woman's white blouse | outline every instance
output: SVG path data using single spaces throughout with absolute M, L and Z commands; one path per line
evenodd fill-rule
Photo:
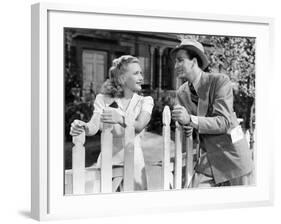
M 154 104 L 153 98 L 149 96 L 145 97 L 139 95 L 135 93 L 132 98 L 127 108 L 123 108 L 120 98 L 112 98 L 108 96 L 101 94 L 97 94 L 94 104 L 94 113 L 102 114 L 104 108 L 108 107 L 110 105 L 115 101 L 119 107 L 115 109 L 122 115 L 126 115 L 126 113 L 134 113 L 135 120 L 142 112 L 147 112 L 151 115 Z M 123 142 L 124 134 L 124 128 L 118 124 L 114 124 L 112 134 L 113 132 L 113 165 L 122 164 L 124 160 L 124 140 Z M 135 143 L 134 141 L 136 159 L 135 163 L 139 163 L 140 166 L 144 166 L 143 154 L 141 147 L 141 138 L 143 134 L 143 130 L 141 133 L 136 134 L 135 139 Z M 100 165 L 100 155 L 98 159 L 97 165 Z M 100 127 L 102 130 L 102 122 L 100 122 Z
M 102 114 L 102 112 L 104 108 L 109 106 L 110 105 L 115 101 L 118 105 L 118 108 L 122 111 L 120 112 L 125 112 L 125 111 L 121 103 L 120 98 L 112 98 L 108 96 L 102 94 L 98 94 L 96 97 L 94 104 L 94 113 L 98 113 Z M 153 105 L 154 107 L 153 99 L 151 96 L 147 96 L 145 97 L 134 94 L 131 101 L 136 98 L 138 102 L 137 102 L 134 112 L 139 112 L 135 114 L 138 115 L 141 111 L 145 111 L 149 113 L 150 114 L 152 113 Z

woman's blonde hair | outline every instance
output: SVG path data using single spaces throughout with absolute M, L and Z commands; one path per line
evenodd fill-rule
M 115 97 L 123 97 L 124 95 L 123 84 L 123 77 L 121 77 L 125 74 L 128 64 L 135 63 L 140 63 L 138 59 L 137 58 L 130 55 L 124 55 L 114 60 L 113 60 L 111 68 L 109 70 L 109 79 L 105 81 L 101 88 L 101 93 L 109 96 L 114 98 Z

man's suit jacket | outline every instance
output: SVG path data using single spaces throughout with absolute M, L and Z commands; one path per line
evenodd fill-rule
M 249 147 L 244 136 L 237 141 L 233 141 L 231 135 L 232 130 L 239 125 L 235 114 L 233 110 L 233 92 L 231 82 L 228 77 L 222 74 L 204 73 L 203 71 L 197 92 L 199 97 L 198 106 L 193 103 L 191 99 L 190 90 L 186 81 L 177 91 L 177 96 L 178 102 L 186 108 L 189 113 L 198 116 L 198 131 L 200 139 L 200 147 L 206 151 L 208 167 L 206 165 L 206 161 L 200 162 L 197 172 L 208 173 L 210 169 L 216 183 L 220 183 L 234 178 L 242 176 L 252 171 L 253 166 Z

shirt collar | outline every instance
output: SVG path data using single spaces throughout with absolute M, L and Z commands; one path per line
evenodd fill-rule
M 138 94 L 134 93 L 133 94 L 133 95 L 127 107 L 128 108 L 123 108 L 123 106 L 121 102 L 121 99 L 117 97 L 113 98 L 112 101 L 113 102 L 114 101 L 118 104 L 119 108 L 123 111 L 126 111 L 129 107 L 129 106 L 134 98 L 138 96 Z
M 202 70 L 197 77 L 192 84 L 193 84 L 195 91 L 198 92 L 199 84 L 200 84 L 200 80 L 202 75 Z

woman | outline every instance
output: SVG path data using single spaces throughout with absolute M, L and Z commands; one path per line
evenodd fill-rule
M 125 113 L 133 113 L 135 118 L 134 125 L 136 134 L 134 143 L 135 149 L 135 190 L 143 190 L 147 189 L 147 179 L 145 171 L 145 166 L 142 149 L 141 148 L 141 140 L 142 132 L 149 122 L 150 120 L 153 107 L 153 100 L 151 96 L 144 97 L 137 94 L 141 89 L 143 82 L 142 69 L 141 69 L 139 60 L 135 57 L 129 55 L 125 55 L 117 59 L 113 60 L 113 64 L 109 71 L 109 78 L 103 85 L 101 89 L 101 94 L 97 94 L 94 104 L 94 112 L 91 120 L 87 123 L 76 119 L 72 124 L 70 134 L 74 136 L 78 135 L 85 131 L 86 135 L 94 135 L 101 127 L 102 123 L 106 123 L 113 124 L 113 165 L 118 165 L 123 164 L 124 158 L 124 147 L 123 143 L 124 133 L 124 127 L 126 126 Z M 100 155 L 97 164 L 100 167 Z

